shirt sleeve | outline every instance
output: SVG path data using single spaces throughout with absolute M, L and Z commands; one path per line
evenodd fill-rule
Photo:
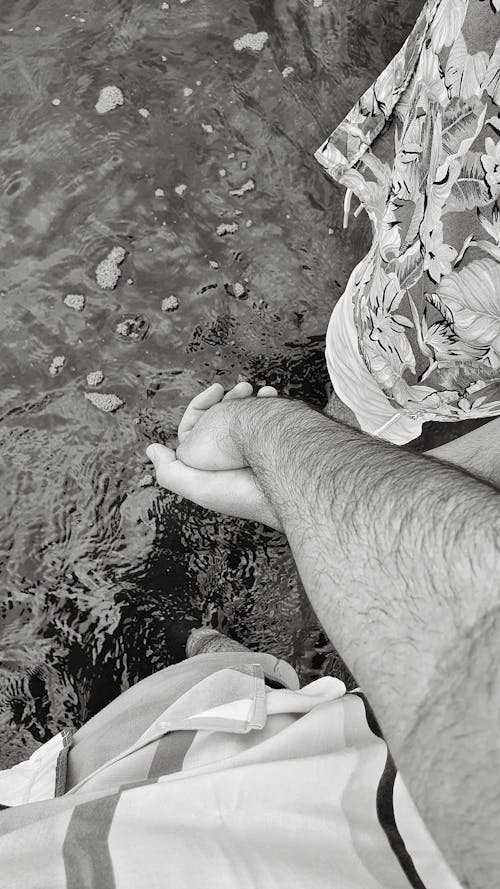
M 332 178 L 341 183 L 346 172 L 357 164 L 389 121 L 396 105 L 407 87 L 417 65 L 422 46 L 426 38 L 437 0 L 431 0 L 424 7 L 411 33 L 398 53 L 370 87 L 366 91 L 344 119 L 315 152 L 314 157 Z

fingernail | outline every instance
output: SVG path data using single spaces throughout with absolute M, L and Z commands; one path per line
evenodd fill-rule
M 159 455 L 158 452 L 157 446 L 153 444 L 148 446 L 146 450 L 146 454 L 154 465 Z

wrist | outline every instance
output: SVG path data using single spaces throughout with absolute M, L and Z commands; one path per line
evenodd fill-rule
M 357 480 L 353 467 L 363 464 L 375 446 L 384 449 L 385 442 L 375 443 L 361 432 L 328 417 L 303 402 L 281 398 L 277 399 L 249 399 L 234 405 L 232 435 L 244 465 L 249 467 L 287 534 L 298 520 L 302 527 L 308 516 L 314 523 L 331 520 L 333 502 L 338 499 L 338 478 L 343 479 L 340 488 L 350 500 Z
M 231 434 L 245 464 L 257 473 L 262 465 L 269 466 L 274 460 L 276 453 L 291 432 L 300 430 L 302 424 L 299 420 L 300 415 L 308 415 L 314 419 L 320 415 L 312 408 L 302 402 L 289 400 L 285 398 L 263 398 L 259 399 L 247 399 L 231 403 L 234 411 L 231 424 Z
M 308 513 L 311 480 L 315 477 L 315 446 L 324 436 L 328 438 L 327 448 L 330 454 L 333 450 L 331 436 L 335 436 L 336 426 L 341 434 L 343 427 L 302 402 L 275 398 L 269 399 L 251 399 L 235 404 L 231 424 L 231 435 L 241 456 L 242 463 L 251 469 L 257 483 L 277 518 L 279 525 L 288 535 L 298 516 Z M 317 502 L 315 508 L 320 508 Z

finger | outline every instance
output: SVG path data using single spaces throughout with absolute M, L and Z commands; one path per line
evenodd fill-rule
M 256 484 L 252 471 L 248 469 L 218 472 L 198 470 L 188 466 L 175 459 L 164 463 L 161 458 L 158 464 L 156 477 L 159 485 L 182 497 L 186 498 L 203 507 L 221 513 L 261 522 L 277 530 L 282 530 L 280 521 Z
M 178 430 L 178 437 L 180 442 L 187 435 L 196 424 L 203 412 L 222 400 L 224 393 L 224 389 L 220 383 L 215 383 L 194 397 L 188 405 L 180 422 Z
M 198 502 L 196 498 L 197 492 L 197 486 L 200 482 L 200 472 L 184 465 L 181 461 L 175 460 L 172 462 L 165 462 L 160 461 L 156 467 L 156 477 L 158 484 L 176 494 Z
M 233 476 L 232 472 L 222 473 L 200 470 L 190 467 L 175 458 L 175 453 L 173 459 L 160 457 L 155 465 L 156 478 L 159 485 L 182 497 L 186 498 L 207 508 L 217 508 L 220 504 L 221 497 L 220 492 L 221 483 L 220 476 L 223 476 L 224 492 L 227 475 Z M 229 491 L 232 495 L 232 487 L 229 483 Z
M 196 489 L 196 484 L 204 474 L 198 471 L 186 466 L 177 460 L 175 451 L 165 446 L 159 444 L 149 445 L 146 451 L 148 457 L 153 462 L 157 481 L 160 486 L 166 488 L 174 493 L 194 499 L 193 495 Z
M 156 443 L 148 446 L 146 450 L 146 454 L 153 464 L 156 470 L 159 466 L 166 466 L 176 460 L 176 455 L 174 450 L 163 445 Z
M 226 393 L 223 400 L 231 400 L 247 398 L 253 394 L 253 388 L 251 384 L 246 381 L 242 381 L 234 386 L 233 388 Z
M 257 393 L 257 397 L 278 397 L 278 391 L 272 386 L 264 386 L 259 389 Z
M 188 406 L 188 410 L 190 408 L 205 410 L 209 408 L 216 403 L 222 398 L 224 391 L 223 387 L 221 383 L 215 382 L 201 392 L 192 399 Z

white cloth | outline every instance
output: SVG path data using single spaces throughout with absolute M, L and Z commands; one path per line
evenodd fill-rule
M 0 889 L 164 889 L 169 885 L 181 889 L 282 889 L 461 889 L 428 832 L 394 766 L 368 705 L 360 693 L 347 693 L 343 682 L 325 676 L 300 690 L 293 668 L 263 654 L 230 652 L 224 655 L 201 655 L 142 681 L 90 721 L 85 745 L 107 747 L 107 734 L 142 722 L 145 701 L 151 700 L 151 717 L 130 746 L 125 743 L 66 792 L 57 795 L 55 754 L 64 747 L 60 736 L 41 748 L 28 767 L 0 774 L 0 799 L 32 803 L 0 811 Z M 287 688 L 271 689 L 264 684 L 265 675 L 286 682 Z M 41 777 L 47 797 L 42 801 Z
M 352 295 L 359 266 L 354 269 L 343 295 L 332 313 L 327 332 L 325 353 L 329 374 L 336 393 L 341 400 L 352 410 L 364 432 L 399 445 L 404 444 L 420 435 L 423 423 L 423 419 L 413 419 L 396 411 L 375 381 L 365 365 L 358 348 L 357 335 L 353 314 Z

